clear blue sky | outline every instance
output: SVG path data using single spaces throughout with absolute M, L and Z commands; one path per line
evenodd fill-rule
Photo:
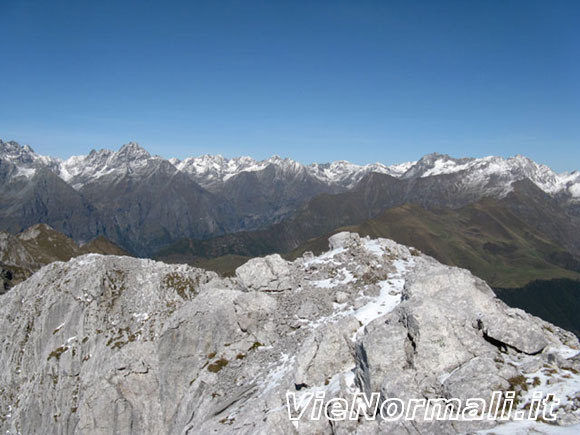
M 221 153 L 226 156 L 249 155 L 260 159 L 276 153 L 305 162 L 345 159 L 360 163 L 379 161 L 389 163 L 412 160 L 433 151 L 459 156 L 508 155 L 520 153 L 560 170 L 580 169 L 580 1 L 259 1 L 46 1 L 0 0 L 0 138 L 28 143 L 40 153 L 63 157 L 90 152 L 90 148 L 114 148 L 133 139 L 152 152 L 166 157 Z

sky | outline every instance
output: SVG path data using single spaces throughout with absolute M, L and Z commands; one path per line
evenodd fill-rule
M 101 148 L 117 149 L 121 144 L 136 140 L 152 154 L 181 158 L 203 154 L 246 155 L 261 159 L 276 154 L 307 163 L 344 159 L 360 164 L 378 161 L 389 164 L 413 160 L 433 151 L 457 157 L 524 154 L 559 171 L 580 169 L 580 1 L 316 1 L 46 1 L 0 0 L 0 139 L 29 144 L 39 153 L 63 158 Z

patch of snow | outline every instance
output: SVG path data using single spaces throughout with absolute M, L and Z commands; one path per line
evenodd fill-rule
M 278 386 L 281 381 L 284 377 L 290 370 L 294 364 L 295 356 L 290 357 L 288 354 L 282 352 L 279 362 L 276 363 L 274 368 L 270 370 L 268 375 L 264 381 L 265 387 L 261 390 L 261 395 L 264 395 L 271 390 Z
M 316 281 L 312 281 L 312 285 L 313 285 L 319 288 L 332 288 L 337 286 L 347 284 L 356 281 L 352 273 L 345 268 L 343 268 L 338 270 L 338 274 L 341 274 L 345 277 L 342 279 L 330 278 L 323 280 Z
M 462 171 L 468 168 L 468 164 L 458 164 L 452 160 L 444 160 L 440 159 L 440 160 L 435 161 L 433 167 L 422 174 L 421 177 L 425 177 L 438 175 L 445 174 L 450 174 Z
M 401 302 L 401 294 L 404 284 L 404 280 L 399 278 L 400 279 L 390 279 L 379 282 L 380 287 L 381 287 L 379 296 L 373 298 L 365 305 L 354 312 L 355 317 L 362 323 L 362 328 L 374 320 L 391 311 Z
M 562 357 L 562 358 L 567 359 L 572 358 L 579 354 L 580 354 L 580 350 L 571 348 L 569 347 L 561 347 L 557 348 L 551 347 L 548 349 L 544 351 L 547 352 L 552 352 L 556 353 Z
M 380 286 L 380 293 L 377 297 L 373 298 L 365 305 L 354 312 L 355 317 L 360 321 L 362 325 L 355 333 L 353 337 L 354 342 L 357 338 L 364 330 L 365 326 L 374 320 L 392 311 L 401 301 L 401 295 L 404 288 L 406 274 L 414 264 L 414 259 L 404 260 L 406 259 L 397 259 L 392 263 L 396 270 L 388 279 L 378 283 Z
M 40 235 L 40 230 L 38 226 L 34 226 L 27 229 L 20 233 L 18 236 L 21 240 L 23 240 L 27 241 L 32 240 L 36 238 Z
M 19 176 L 24 177 L 28 179 L 32 178 L 35 174 L 36 173 L 36 169 L 35 168 L 18 166 L 16 176 Z
M 517 411 L 525 410 L 535 397 L 543 399 L 552 394 L 559 402 L 554 408 L 554 412 L 558 413 L 558 409 L 566 407 L 573 406 L 575 401 L 580 399 L 580 375 L 573 370 L 568 370 L 564 368 L 557 368 L 547 363 L 535 372 L 525 374 L 527 386 L 527 391 L 523 391 L 518 402 Z M 561 432 L 551 432 L 550 429 L 560 427 L 548 425 L 535 421 L 517 421 L 497 426 L 503 432 L 493 431 L 495 433 L 528 433 L 524 429 L 536 430 L 540 433 L 551 434 L 566 434 L 579 432 L 567 432 L 567 427 L 561 427 Z M 571 358 L 577 355 L 579 351 L 568 347 L 548 348 L 544 352 L 557 354 L 564 359 Z M 510 357 L 510 364 L 518 367 L 532 360 L 534 356 L 519 356 L 515 355 Z M 577 425 L 569 427 L 570 429 L 580 427 Z M 511 429 L 517 432 L 507 432 Z
M 367 251 L 378 256 L 378 257 L 382 257 L 385 253 L 385 251 L 383 248 L 379 239 L 374 239 L 372 240 L 367 241 L 364 245 Z
M 83 266 L 87 266 L 94 263 L 95 260 L 99 257 L 100 257 L 100 254 L 96 254 L 92 253 L 90 254 L 86 254 L 80 257 L 75 258 L 71 261 L 76 261 L 78 265 Z
M 577 183 L 572 185 L 568 187 L 568 192 L 575 198 L 580 198 L 580 182 Z
M 334 257 L 346 251 L 342 246 L 341 248 L 337 248 L 333 250 L 328 251 L 323 254 L 312 259 L 308 260 L 304 263 L 304 267 L 306 268 L 312 265 L 319 264 L 323 264 L 333 262 L 336 264 L 340 264 L 333 260 Z

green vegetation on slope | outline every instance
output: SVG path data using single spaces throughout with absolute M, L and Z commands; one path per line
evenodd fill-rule
M 355 190 L 335 195 L 327 194 L 316 197 L 289 219 L 262 230 L 241 232 L 204 240 L 183 239 L 161 250 L 155 258 L 169 262 L 182 262 L 212 268 L 217 264 L 221 273 L 231 274 L 242 259 L 265 255 L 278 252 L 291 259 L 308 250 L 319 252 L 326 250 L 328 237 L 338 231 L 347 230 L 374 237 L 386 237 L 407 245 L 413 246 L 444 263 L 466 268 L 496 287 L 520 287 L 536 279 L 568 278 L 573 279 L 580 277 L 580 219 L 528 180 L 513 183 L 513 190 L 501 199 L 485 198 L 475 203 L 451 200 L 447 190 L 442 194 L 438 183 L 414 187 L 391 177 L 373 174 Z
M 326 235 L 309 241 L 290 254 L 287 258 L 294 258 L 306 251 L 320 252 L 327 249 L 327 240 L 330 235 L 340 231 L 352 231 L 364 236 L 389 238 L 406 245 L 413 246 L 443 263 L 468 269 L 494 287 L 520 287 L 536 279 L 568 278 L 575 279 L 580 277 L 580 262 L 559 246 L 515 216 L 510 210 L 497 201 L 489 199 L 485 199 L 475 204 L 458 209 L 427 210 L 415 205 L 406 205 L 388 210 L 378 217 L 357 225 L 340 228 Z
M 127 252 L 104 237 L 100 236 L 85 244 L 80 246 L 72 239 L 44 224 L 37 224 L 16 235 L 0 231 L 0 268 L 3 272 L 3 286 L 6 290 L 11 286 L 23 281 L 44 265 L 57 261 L 67 261 L 74 257 L 90 253 L 94 253 L 106 255 L 129 255 Z

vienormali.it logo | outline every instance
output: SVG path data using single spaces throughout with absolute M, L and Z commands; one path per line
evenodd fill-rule
M 469 398 L 463 401 L 455 398 L 445 399 L 410 399 L 406 401 L 396 398 L 385 398 L 378 392 L 367 394 L 360 392 L 353 394 L 350 400 L 340 397 L 333 397 L 327 400 L 325 391 L 300 393 L 292 392 L 286 392 L 288 416 L 291 421 L 297 421 L 302 419 L 319 420 L 323 417 L 332 421 L 358 420 L 362 417 L 368 420 L 382 419 L 387 421 L 410 420 L 422 419 L 427 421 L 440 420 L 480 421 L 487 420 L 505 421 L 512 420 L 517 421 L 542 419 L 546 421 L 552 421 L 556 419 L 554 408 L 559 404 L 559 400 L 552 394 L 544 395 L 538 391 L 533 393 L 531 403 L 524 409 L 515 409 L 515 392 L 511 391 L 504 392 L 498 391 L 493 392 L 489 401 L 481 398 Z

